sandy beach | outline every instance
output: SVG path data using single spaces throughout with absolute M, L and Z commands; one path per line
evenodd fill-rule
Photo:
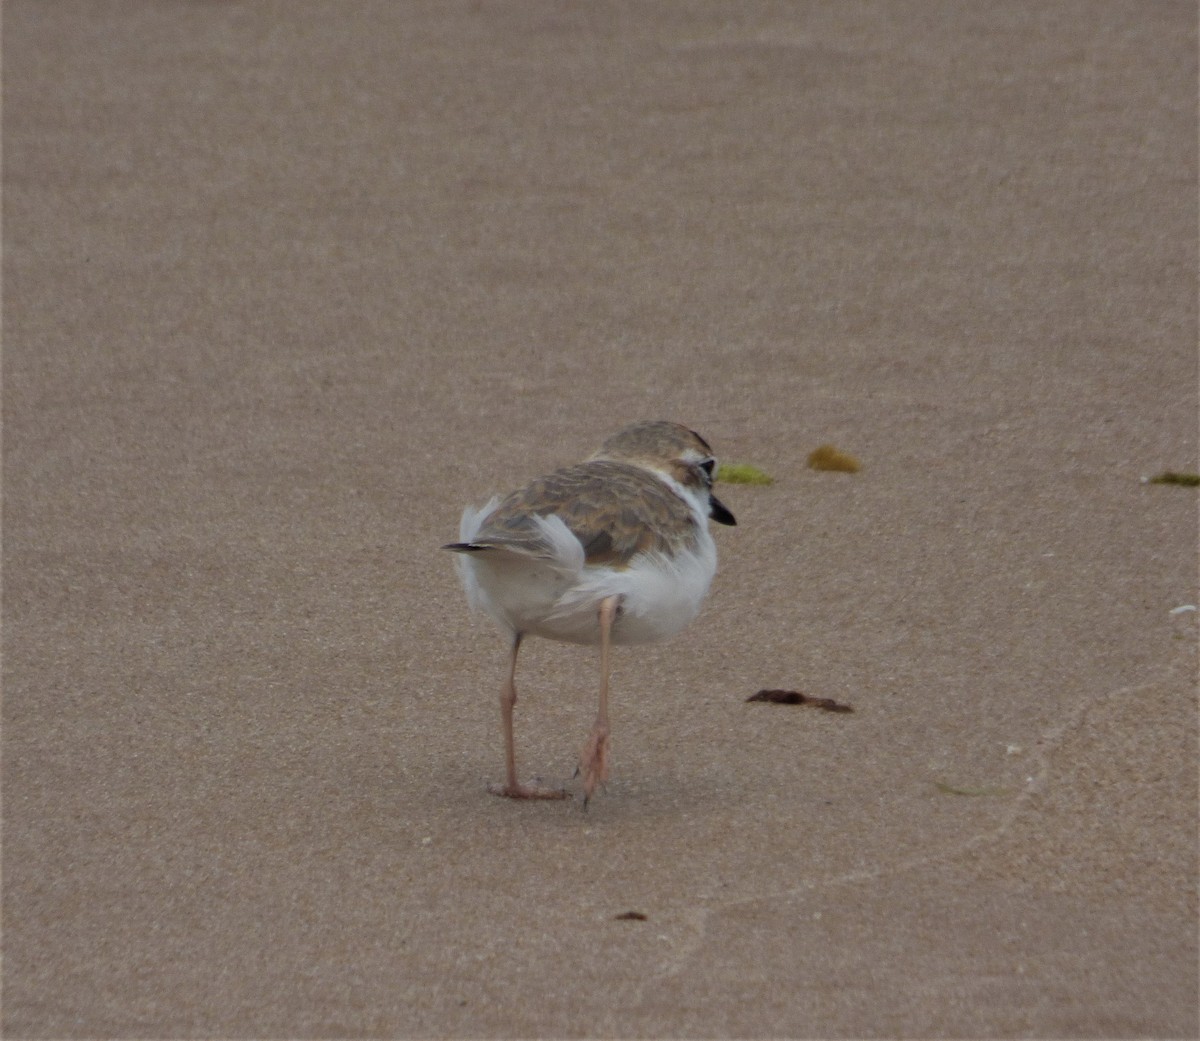
M 3 1012 L 5 1038 L 1193 1038 L 1200 1034 L 1197 927 L 1197 489 L 1147 480 L 1164 471 L 1197 472 L 1197 7 L 1186 2 L 522 3 L 7 2 L 3 18 Z M 448 552 L 463 509 L 585 455 L 627 421 L 670 418 L 701 432 L 723 460 L 759 466 L 775 483 L 718 487 L 739 525 L 715 530 L 720 566 L 702 615 L 672 642 L 614 652 L 612 781 L 590 802 L 517 803 L 487 794 L 505 766 L 497 700 L 507 648 L 487 620 L 469 613 Z M 568 786 L 596 707 L 597 652 L 531 639 L 521 661 L 517 738 L 522 774 Z M 854 712 L 745 700 L 764 687 L 835 699 Z M 827 443 L 858 457 L 858 474 L 812 470 L 807 455 Z

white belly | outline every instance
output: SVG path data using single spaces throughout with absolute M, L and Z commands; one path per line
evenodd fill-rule
M 501 627 L 512 633 L 531 634 L 562 641 L 590 644 L 599 642 L 598 612 L 601 601 L 612 595 L 621 597 L 620 614 L 613 628 L 613 642 L 630 644 L 659 641 L 679 632 L 696 617 L 716 570 L 716 549 L 709 533 L 704 530 L 694 551 L 683 552 L 670 559 L 653 553 L 636 558 L 627 568 L 583 567 L 576 571 L 564 571 L 561 566 L 509 553 L 491 552 L 460 556 L 463 581 L 471 602 L 494 618 Z

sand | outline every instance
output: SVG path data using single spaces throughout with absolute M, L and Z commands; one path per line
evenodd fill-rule
M 1197 10 L 1188 2 L 904 3 L 111 3 L 12 0 L 4 6 L 3 1035 L 10 1038 L 699 1037 L 1197 1037 L 1197 612 L 1197 508 L 1197 491 L 1142 479 L 1197 468 Z M 522 805 L 486 794 L 504 768 L 497 699 L 506 649 L 484 619 L 469 615 L 448 553 L 461 509 L 592 451 L 607 433 L 639 417 L 688 422 L 727 460 L 762 467 L 776 483 L 719 489 L 740 526 L 716 530 L 721 565 L 703 615 L 672 643 L 615 652 L 613 780 L 585 813 L 579 801 Z M 568 785 L 596 705 L 595 651 L 531 640 L 521 662 L 517 737 L 522 775 Z M 854 713 L 744 701 L 764 686 L 837 699 Z M 826 442 L 860 459 L 858 474 L 812 471 L 806 456 Z

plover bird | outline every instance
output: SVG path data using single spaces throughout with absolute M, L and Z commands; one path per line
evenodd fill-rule
M 709 443 L 690 429 L 669 421 L 643 421 L 626 427 L 606 440 L 590 460 L 558 470 L 480 508 L 463 510 L 458 541 L 443 547 L 459 554 L 457 565 L 470 604 L 491 616 L 510 640 L 510 656 L 500 698 L 506 757 L 506 782 L 489 786 L 489 792 L 513 798 L 566 798 L 567 791 L 523 784 L 518 780 L 513 731 L 516 662 L 522 641 L 528 634 L 580 644 L 600 644 L 599 714 L 579 758 L 585 807 L 597 784 L 608 780 L 609 719 L 608 710 L 610 645 L 654 642 L 676 634 L 696 617 L 716 570 L 716 550 L 707 521 L 735 525 L 734 516 L 711 492 L 715 462 Z

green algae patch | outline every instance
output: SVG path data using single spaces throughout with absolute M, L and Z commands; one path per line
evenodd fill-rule
M 1166 471 L 1148 479 L 1149 484 L 1164 484 L 1191 487 L 1200 486 L 1200 474 L 1187 472 Z
M 760 485 L 770 485 L 774 483 L 774 478 L 763 470 L 750 464 L 740 463 L 720 463 L 715 476 L 715 481 L 733 484 Z

